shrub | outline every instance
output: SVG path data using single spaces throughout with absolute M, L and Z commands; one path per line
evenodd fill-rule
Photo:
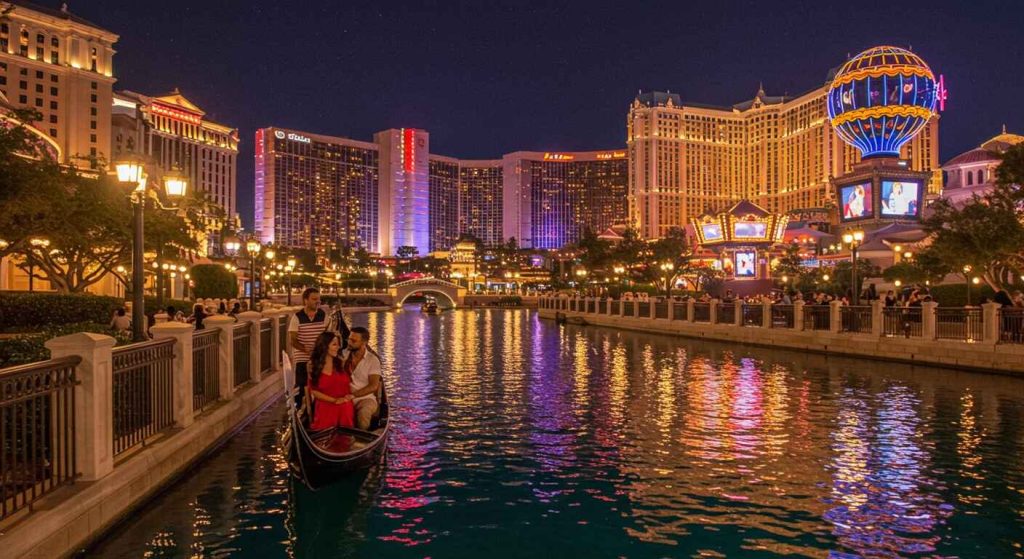
M 192 301 L 172 299 L 165 299 L 161 307 L 157 306 L 156 298 L 147 296 L 145 299 L 145 314 L 150 315 L 156 314 L 159 311 L 165 310 L 167 306 L 174 306 L 177 311 L 183 312 L 186 317 L 191 316 L 194 303 Z
M 87 322 L 103 324 L 108 324 L 115 310 L 125 305 L 121 298 L 82 294 L 28 293 L 1 293 L 0 298 L 0 331 L 38 331 L 50 325 L 62 325 Z
M 130 334 L 114 333 L 106 323 L 80 322 L 50 326 L 37 333 L 27 334 L 5 339 L 0 339 L 0 367 L 6 367 L 42 361 L 50 359 L 50 351 L 43 346 L 47 340 L 58 337 L 80 332 L 89 332 L 114 336 L 117 341 L 116 345 L 124 345 L 132 342 Z
M 230 299 L 238 296 L 238 282 L 235 274 L 227 270 L 222 266 L 214 264 L 200 264 L 192 267 L 190 272 L 192 280 L 195 284 L 192 295 L 197 298 L 213 298 Z
M 950 307 L 965 306 L 967 299 L 967 287 L 963 284 L 951 284 L 930 287 L 929 291 L 933 299 L 942 307 Z M 994 292 L 988 285 L 983 284 L 971 286 L 970 300 L 972 305 L 978 305 L 982 297 L 987 297 L 990 302 L 994 296 Z

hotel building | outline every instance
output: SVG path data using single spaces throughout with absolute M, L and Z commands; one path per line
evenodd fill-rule
M 60 162 L 90 169 L 95 158 L 109 158 L 112 87 L 114 82 L 112 61 L 117 35 L 70 13 L 66 9 L 54 10 L 19 1 L 0 3 L 6 12 L 0 23 L 0 90 L 14 107 L 27 107 L 39 112 L 42 118 L 33 125 L 55 140 L 60 145 Z
M 858 151 L 840 140 L 829 125 L 826 105 L 827 84 L 797 97 L 767 96 L 762 87 L 751 100 L 728 107 L 684 104 L 678 94 L 655 92 L 638 94 L 630 107 L 627 119 L 627 136 L 629 163 L 629 221 L 645 238 L 660 238 L 672 227 L 685 227 L 689 219 L 710 210 L 722 209 L 745 198 L 774 213 L 826 206 L 831 199 L 830 178 L 845 174 L 861 159 Z M 938 161 L 938 120 L 937 116 L 913 139 L 904 146 L 901 154 L 913 171 L 933 170 L 927 193 L 937 195 L 942 187 Z
M 256 131 L 256 228 L 262 240 L 288 247 L 313 249 L 323 259 L 333 247 L 352 246 L 387 255 L 395 254 L 401 246 L 415 246 L 420 255 L 451 249 L 462 235 L 472 235 L 488 246 L 496 246 L 514 236 L 523 248 L 557 248 L 577 240 L 587 227 L 598 232 L 627 219 L 627 169 L 626 150 L 568 153 L 516 152 L 494 160 L 464 160 L 429 153 L 429 132 L 417 129 L 391 129 L 376 133 L 372 143 L 271 127 Z
M 226 216 L 230 221 L 236 214 L 237 160 L 239 138 L 237 129 L 207 119 L 205 112 L 175 89 L 165 96 L 152 97 L 129 91 L 116 92 L 112 97 L 111 145 L 112 161 L 132 153 L 145 156 L 166 172 L 175 170 L 187 176 L 189 187 L 205 193 L 225 210 Z M 213 236 L 208 241 L 208 252 L 219 252 L 218 239 Z
M 517 152 L 504 156 L 503 161 L 505 179 L 503 193 L 503 237 L 508 238 L 515 237 L 523 248 L 556 249 L 577 241 L 587 229 L 599 233 L 614 225 L 624 223 L 628 214 L 627 200 L 628 188 L 628 165 L 625 149 L 611 151 L 559 153 Z

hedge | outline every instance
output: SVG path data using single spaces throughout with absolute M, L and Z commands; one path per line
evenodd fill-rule
M 81 323 L 90 323 L 109 324 L 115 310 L 125 305 L 121 298 L 83 294 L 27 293 L 0 293 L 0 331 L 24 331 L 29 330 L 38 331 L 48 326 Z
M 956 307 L 965 305 L 967 298 L 967 287 L 963 284 L 950 284 L 930 287 L 929 291 L 934 301 L 938 302 L 940 307 Z M 986 284 L 971 285 L 970 294 L 970 300 L 972 305 L 978 305 L 981 301 L 982 297 L 987 297 L 990 302 L 994 296 L 994 291 Z
M 212 264 L 200 264 L 192 267 L 190 271 L 191 277 L 194 284 L 193 295 L 198 298 L 213 298 L 230 299 L 238 296 L 238 283 L 237 276 L 220 265 Z
M 43 345 L 48 339 L 80 332 L 90 332 L 114 336 L 117 345 L 124 345 L 132 342 L 130 334 L 114 333 L 106 323 L 81 322 L 79 323 L 65 324 L 48 327 L 37 333 L 27 334 L 5 339 L 0 339 L 0 368 L 35 362 L 44 361 L 50 359 L 50 351 Z

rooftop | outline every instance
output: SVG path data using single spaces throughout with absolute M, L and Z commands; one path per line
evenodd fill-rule
M 8 3 L 15 7 L 15 13 L 19 7 L 28 9 L 55 18 L 68 20 L 68 21 L 95 28 L 112 34 L 112 32 L 94 23 L 79 16 L 75 15 L 68 11 L 67 4 L 63 3 L 59 9 L 52 8 L 21 0 L 8 0 Z

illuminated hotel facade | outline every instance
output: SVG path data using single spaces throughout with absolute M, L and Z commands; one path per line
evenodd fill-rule
M 767 96 L 761 88 L 752 100 L 729 107 L 684 105 L 678 94 L 658 92 L 642 93 L 634 99 L 627 116 L 627 138 L 629 157 L 629 222 L 646 238 L 661 238 L 672 227 L 685 227 L 689 220 L 707 211 L 721 209 L 746 198 L 773 213 L 824 207 L 831 201 L 830 178 L 847 174 L 860 159 L 860 153 L 840 140 L 829 124 L 826 103 L 827 85 L 796 97 Z M 942 188 L 938 157 L 938 120 L 936 116 L 902 149 L 900 158 L 908 160 L 911 171 L 933 171 L 927 193 L 937 195 Z
M 59 10 L 14 1 L 1 4 L 6 12 L 0 22 L 0 89 L 12 106 L 35 109 L 42 118 L 32 124 L 54 140 L 60 148 L 60 162 L 82 168 L 92 167 L 96 158 L 109 158 L 111 109 L 114 44 L 118 39 L 117 35 L 68 12 L 66 8 Z
M 395 254 L 401 246 L 414 246 L 420 255 L 452 248 L 462 235 L 471 235 L 487 246 L 497 246 L 514 237 L 523 248 L 559 248 L 578 239 L 586 228 L 598 232 L 627 219 L 628 167 L 625 150 L 568 153 L 514 152 L 493 160 L 464 160 L 429 153 L 429 132 L 418 129 L 390 129 L 375 134 L 373 143 L 270 127 L 256 131 L 255 227 L 262 241 L 287 247 L 312 249 L 323 259 L 331 249 L 348 246 L 386 255 Z

